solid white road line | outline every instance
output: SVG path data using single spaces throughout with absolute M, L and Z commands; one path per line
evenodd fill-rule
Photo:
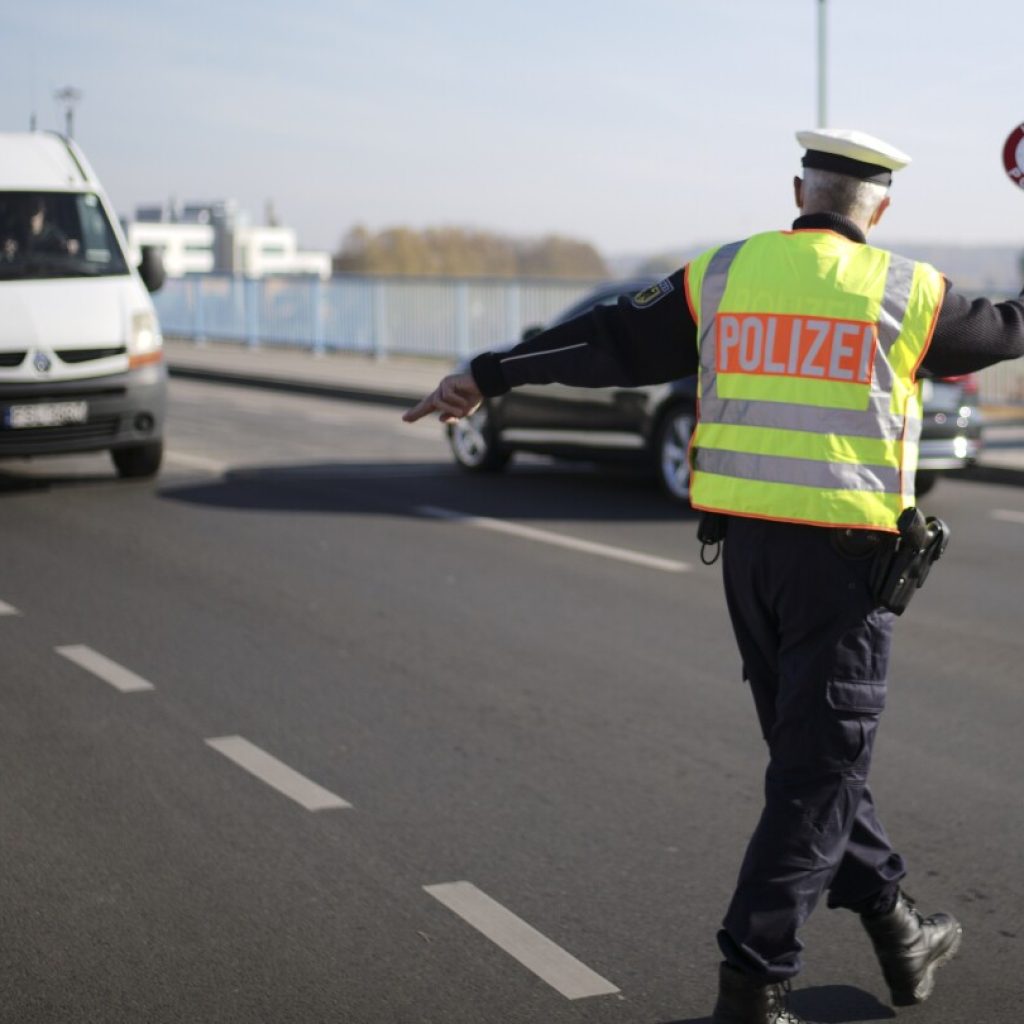
M 618 993 L 619 989 L 566 952 L 531 926 L 488 896 L 471 883 L 462 881 L 423 887 L 426 891 L 569 1000 Z
M 1012 510 L 996 509 L 990 511 L 991 517 L 997 520 L 1024 524 L 1024 512 Z
M 0 616 L 7 615 L 21 615 L 18 609 L 1 600 L 0 601 Z
M 217 474 L 224 474 L 229 468 L 227 463 L 204 456 L 173 450 L 167 450 L 164 457 L 168 461 Z
M 153 684 L 88 647 L 84 645 L 69 645 L 55 648 L 57 653 L 78 665 L 122 692 L 135 692 L 155 689 Z
M 350 808 L 351 804 L 308 779 L 240 736 L 227 736 L 205 740 L 207 744 L 253 775 L 310 811 Z
M 443 519 L 568 549 L 672 573 L 686 572 L 692 569 L 691 564 L 650 555 L 635 551 L 585 540 L 493 518 L 473 516 L 434 506 L 420 506 L 414 510 L 421 515 Z

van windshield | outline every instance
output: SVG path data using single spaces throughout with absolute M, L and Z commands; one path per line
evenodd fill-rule
M 92 193 L 36 192 L 20 191 L 16 192 L 0 192 L 0 279 L 27 279 L 122 275 L 129 272 L 119 244 L 97 195 Z

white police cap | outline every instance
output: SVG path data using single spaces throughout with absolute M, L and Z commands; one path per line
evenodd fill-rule
M 796 132 L 797 141 L 808 150 L 802 161 L 804 167 L 831 171 L 888 186 L 892 179 L 892 173 L 908 165 L 912 161 L 909 156 L 884 141 L 858 130 L 838 129 L 818 129 Z

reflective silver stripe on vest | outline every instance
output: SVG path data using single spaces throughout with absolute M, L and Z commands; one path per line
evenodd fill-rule
M 904 474 L 902 498 L 906 506 L 914 505 L 916 495 L 915 492 L 915 474 L 909 473 Z
M 779 456 L 746 453 L 717 449 L 698 449 L 696 453 L 696 467 L 699 471 L 769 483 L 791 484 L 824 489 L 838 489 L 900 494 L 901 473 L 898 469 L 874 465 L 824 462 Z
M 921 420 L 915 417 L 902 417 L 891 413 L 889 396 L 870 396 L 868 410 L 839 409 L 742 399 L 701 398 L 701 417 L 708 423 L 799 431 L 822 434 L 822 411 L 826 412 L 828 432 L 843 436 L 877 438 L 889 441 L 897 441 L 903 437 L 904 422 L 907 426 L 908 440 L 914 440 L 921 434 Z
M 902 330 L 903 321 L 909 304 L 915 265 L 913 261 L 895 254 L 891 254 L 877 325 L 878 337 L 871 386 L 872 397 L 885 395 L 891 399 L 895 378 L 890 359 L 892 349 Z
M 699 339 L 701 382 L 701 401 L 716 396 L 717 363 L 716 358 L 716 315 L 723 299 L 729 270 L 736 255 L 746 242 L 741 240 L 723 246 L 715 252 L 708 264 L 701 287 L 701 334 Z

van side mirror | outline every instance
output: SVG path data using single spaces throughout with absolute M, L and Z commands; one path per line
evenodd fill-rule
M 158 291 L 164 283 L 166 276 L 164 265 L 159 248 L 152 246 L 141 246 L 141 258 L 138 269 L 141 278 L 148 291 L 152 293 Z
M 524 331 L 523 329 L 521 340 L 524 342 L 529 340 L 543 332 L 543 327 L 536 325 L 527 327 Z

